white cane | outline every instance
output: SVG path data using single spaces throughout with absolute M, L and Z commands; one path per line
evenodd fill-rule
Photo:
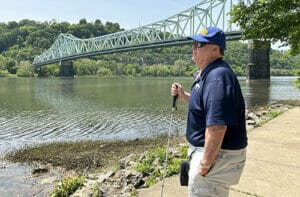
M 163 179 L 161 191 L 161 197 L 163 197 L 164 187 L 165 180 L 167 167 L 168 157 L 169 141 L 170 143 L 171 132 L 173 117 L 174 112 L 177 108 L 176 105 L 176 101 L 178 97 L 177 95 L 175 96 L 173 96 L 173 101 L 171 117 L 170 122 L 168 134 L 168 138 L 166 147 L 165 156 L 164 168 L 163 175 Z M 177 86 L 176 87 L 177 89 Z

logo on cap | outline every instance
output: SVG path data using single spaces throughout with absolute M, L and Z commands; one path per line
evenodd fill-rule
M 201 35 L 206 35 L 208 32 L 208 30 L 206 29 L 202 29 L 200 32 Z

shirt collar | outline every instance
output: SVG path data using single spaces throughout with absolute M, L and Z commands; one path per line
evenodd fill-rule
M 219 64 L 222 60 L 222 58 L 219 58 L 215 60 L 214 61 L 207 65 L 201 73 L 200 77 L 198 77 L 202 80 L 204 80 L 204 79 L 209 72 L 218 66 L 219 66 Z

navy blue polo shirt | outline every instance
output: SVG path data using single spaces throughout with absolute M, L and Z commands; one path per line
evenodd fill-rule
M 187 131 L 186 136 L 189 143 L 197 147 L 204 147 L 205 139 L 205 130 L 207 126 L 214 125 L 222 125 L 227 127 L 221 148 L 223 149 L 236 150 L 243 148 L 247 146 L 247 139 L 245 121 L 245 105 L 240 86 L 236 76 L 227 63 L 220 58 L 209 64 L 202 72 L 199 78 L 196 78 L 191 88 L 191 93 L 189 101 L 189 106 L 187 124 Z

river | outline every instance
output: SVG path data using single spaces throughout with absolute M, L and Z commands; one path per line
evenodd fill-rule
M 170 95 L 170 87 L 173 81 L 182 83 L 187 91 L 192 83 L 192 78 L 111 78 L 81 77 L 72 79 L 48 78 L 0 78 L 0 156 L 7 152 L 26 146 L 55 141 L 97 139 L 101 140 L 120 139 L 132 139 L 157 136 L 168 132 L 171 110 L 172 99 Z M 264 106 L 278 100 L 295 99 L 300 99 L 300 90 L 293 87 L 294 77 L 272 77 L 270 81 L 246 81 L 244 77 L 239 79 L 248 109 Z M 0 158 L 0 196 L 46 196 L 51 187 L 48 183 L 41 185 L 43 177 L 35 178 L 30 176 L 31 165 L 25 164 L 8 164 Z M 187 108 L 186 104 L 178 102 L 178 109 L 174 114 L 172 133 L 178 135 L 184 134 Z M 57 178 L 60 174 L 52 175 Z
M 73 79 L 45 78 L 0 78 L 0 154 L 26 145 L 32 145 L 46 142 L 70 140 L 103 139 L 132 139 L 157 136 L 168 132 L 171 107 L 170 85 L 175 81 L 182 83 L 187 91 L 192 83 L 192 78 L 110 78 L 82 77 Z M 244 77 L 239 79 L 248 109 L 266 105 L 277 100 L 294 99 L 300 99 L 300 90 L 293 87 L 293 81 L 296 77 L 272 77 L 270 81 L 253 81 L 247 82 Z M 174 116 L 174 134 L 184 132 L 186 117 L 186 104 L 179 102 L 177 111 Z

